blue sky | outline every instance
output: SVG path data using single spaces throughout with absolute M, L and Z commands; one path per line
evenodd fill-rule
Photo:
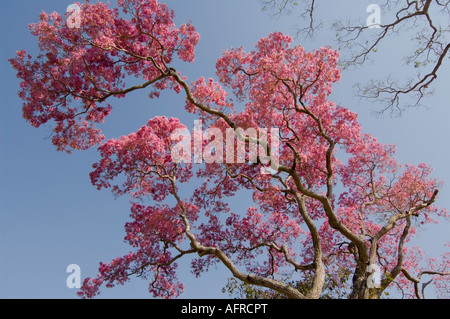
M 36 41 L 29 33 L 28 24 L 36 21 L 40 12 L 65 12 L 71 0 L 16 0 L 4 2 L 0 14 L 0 36 L 2 45 L 0 53 L 0 298 L 76 298 L 75 291 L 66 287 L 66 267 L 70 264 L 80 264 L 82 276 L 96 276 L 98 263 L 127 253 L 129 248 L 123 242 L 124 232 L 123 227 L 128 218 L 130 205 L 127 198 L 114 199 L 109 191 L 97 191 L 90 183 L 89 174 L 92 165 L 99 157 L 95 149 L 69 155 L 57 152 L 51 144 L 49 127 L 33 128 L 21 118 L 21 101 L 18 97 L 19 82 L 7 60 L 18 50 L 25 49 L 33 55 L 37 53 Z M 430 163 L 436 176 L 447 183 L 441 191 L 439 205 L 450 208 L 450 173 L 448 166 L 450 147 L 448 140 L 448 120 L 450 113 L 450 76 L 448 59 L 439 75 L 435 95 L 425 100 L 427 107 L 408 111 L 399 118 L 375 117 L 371 112 L 377 106 L 359 101 L 353 94 L 352 84 L 388 74 L 409 75 L 399 62 L 409 39 L 398 38 L 387 42 L 385 53 L 378 54 L 373 62 L 362 69 L 345 71 L 339 84 L 335 86 L 332 97 L 336 103 L 343 105 L 358 113 L 364 130 L 376 136 L 384 143 L 397 145 L 397 157 L 400 162 L 416 164 L 422 162 Z M 299 16 L 293 15 L 276 20 L 262 12 L 258 0 L 193 0 L 187 1 L 172 0 L 164 2 L 175 10 L 177 24 L 192 21 L 201 37 L 196 53 L 196 62 L 192 65 L 183 65 L 179 68 L 192 81 L 201 76 L 214 77 L 215 63 L 222 51 L 230 47 L 244 46 L 250 49 L 262 37 L 276 30 L 292 34 L 292 27 L 299 22 Z M 112 104 L 115 108 L 104 127 L 106 137 L 117 137 L 135 131 L 156 115 L 177 116 L 189 127 L 194 119 L 184 114 L 184 97 L 166 93 L 159 100 L 149 100 L 145 92 L 138 92 Z M 187 288 L 181 298 L 225 298 L 220 289 L 225 285 L 228 275 L 220 265 L 198 279 L 190 274 L 188 261 L 180 263 L 179 276 Z M 344 0 L 322 9 L 319 19 L 329 23 L 340 17 L 365 21 L 367 5 L 376 1 Z M 442 244 L 449 241 L 448 224 L 427 226 L 426 231 L 419 235 L 417 241 L 429 255 L 438 256 Z M 102 298 L 149 298 L 146 281 L 134 278 L 127 286 L 103 290 Z M 294 40 L 308 49 L 334 44 L 334 32 L 324 28 L 314 40 L 301 38 Z

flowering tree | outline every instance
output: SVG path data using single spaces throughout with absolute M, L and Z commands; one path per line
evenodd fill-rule
M 39 22 L 30 26 L 32 33 L 38 38 L 41 54 L 35 59 L 22 50 L 10 61 L 22 81 L 19 95 L 24 100 L 23 115 L 34 127 L 54 122 L 53 144 L 61 151 L 82 150 L 99 144 L 100 159 L 90 174 L 92 184 L 99 189 L 110 188 L 115 195 L 131 196 L 131 221 L 125 225 L 126 240 L 133 249 L 129 254 L 100 265 L 98 277 L 85 279 L 79 295 L 83 297 L 94 297 L 102 286 L 110 287 L 127 282 L 131 276 L 138 275 L 149 280 L 149 290 L 155 297 L 176 298 L 184 289 L 176 274 L 178 259 L 193 254 L 192 271 L 198 276 L 216 263 L 222 263 L 236 279 L 246 284 L 262 287 L 289 298 L 318 298 L 332 285 L 351 298 L 378 298 L 391 286 L 399 288 L 409 297 L 424 297 L 418 287 L 423 276 L 428 275 L 443 293 L 448 293 L 449 254 L 439 260 L 422 258 L 420 248 L 407 246 L 423 225 L 447 216 L 447 212 L 435 205 L 440 185 L 427 165 L 400 165 L 394 160 L 395 147 L 382 145 L 373 137 L 362 132 L 356 114 L 328 99 L 334 83 L 339 81 L 338 53 L 329 47 L 307 52 L 300 46 L 292 46 L 292 38 L 276 32 L 259 41 L 253 51 L 247 53 L 243 48 L 226 50 L 216 63 L 218 80 L 201 78 L 191 83 L 173 67 L 176 59 L 192 63 L 199 35 L 190 23 L 175 27 L 173 10 L 155 0 L 118 0 L 118 9 L 102 3 L 82 3 L 80 28 L 69 27 L 62 15 L 41 13 Z M 172 90 L 186 97 L 185 111 L 195 114 L 208 127 L 224 134 L 231 129 L 235 134 L 225 140 L 196 129 L 192 137 L 174 133 L 188 130 L 178 119 L 162 117 L 152 119 L 135 133 L 106 141 L 96 124 L 103 122 L 113 107 L 108 103 L 113 98 L 123 98 L 135 90 L 149 90 L 151 98 L 157 98 L 161 90 Z M 241 189 L 252 192 L 253 205 L 245 211 L 232 211 L 228 203 Z M 278 158 L 277 162 L 255 159 L 251 151 L 245 153 L 244 161 L 238 159 L 238 142 L 265 149 L 268 159 Z M 214 159 L 198 165 L 188 157 L 193 153 L 207 154 Z M 250 136 L 242 130 L 267 128 L 266 133 Z M 307 283 L 308 287 L 300 289 L 291 280 Z M 200 186 L 190 193 L 193 180 L 201 181 Z M 129 85 L 134 76 L 141 84 Z M 279 148 L 266 147 L 275 143 Z

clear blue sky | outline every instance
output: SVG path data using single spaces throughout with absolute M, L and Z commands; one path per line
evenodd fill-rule
M 80 265 L 83 276 L 96 276 L 99 261 L 107 262 L 130 251 L 123 241 L 124 231 L 123 226 L 128 219 L 129 205 L 127 198 L 114 199 L 109 191 L 97 191 L 90 183 L 88 174 L 92 164 L 99 159 L 95 149 L 70 155 L 56 152 L 49 139 L 50 127 L 34 129 L 21 118 L 21 101 L 17 95 L 19 81 L 7 61 L 16 50 L 25 49 L 33 55 L 37 54 L 37 46 L 27 27 L 29 23 L 36 22 L 40 12 L 65 11 L 71 0 L 17 0 L 4 2 L 0 11 L 0 193 L 0 298 L 76 298 L 75 291 L 66 287 L 66 266 L 74 263 Z M 361 102 L 353 96 L 352 84 L 390 73 L 397 74 L 404 71 L 398 62 L 408 41 L 390 41 L 390 54 L 379 54 L 373 64 L 362 69 L 345 71 L 333 94 L 334 101 L 357 112 L 365 130 L 380 138 L 382 142 L 397 145 L 399 162 L 410 163 L 429 162 L 435 169 L 435 175 L 447 183 L 441 193 L 440 205 L 450 208 L 450 171 L 448 167 L 450 151 L 448 120 L 450 113 L 450 77 L 448 58 L 440 74 L 435 96 L 424 100 L 429 109 L 411 110 L 399 118 L 376 118 L 370 113 L 376 106 Z M 260 38 L 274 31 L 290 33 L 299 18 L 294 15 L 276 20 L 261 12 L 261 7 L 257 0 L 191 0 L 187 1 L 172 0 L 164 2 L 174 9 L 178 24 L 192 20 L 201 36 L 194 65 L 183 65 L 180 69 L 192 81 L 201 76 L 214 77 L 216 59 L 230 46 L 251 48 Z M 113 104 L 115 108 L 104 127 L 106 137 L 115 137 L 135 131 L 155 115 L 178 116 L 189 127 L 194 120 L 184 114 L 184 98 L 164 93 L 160 100 L 149 100 L 144 92 L 138 92 Z M 179 275 L 186 287 L 183 298 L 225 298 L 220 289 L 225 285 L 228 275 L 221 266 L 197 279 L 189 273 L 189 260 L 180 264 Z M 377 1 L 346 0 L 322 9 L 320 18 L 330 23 L 339 17 L 366 21 L 366 6 Z M 443 243 L 449 241 L 448 223 L 429 227 L 417 240 L 430 255 L 437 255 Z M 146 281 L 134 279 L 126 286 L 103 290 L 102 298 L 149 298 Z M 334 32 L 323 29 L 315 40 L 296 39 L 296 43 L 300 43 L 308 49 L 333 44 Z

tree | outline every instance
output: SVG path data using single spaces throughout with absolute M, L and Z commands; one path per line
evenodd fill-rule
M 330 48 L 321 48 L 307 53 L 301 45 L 293 46 L 291 36 L 273 33 L 259 41 L 253 51 L 247 53 L 243 48 L 226 50 L 216 63 L 218 80 L 201 78 L 189 84 L 184 76 L 173 67 L 177 61 L 193 62 L 199 35 L 190 23 L 175 27 L 173 10 L 155 0 L 118 0 L 118 9 L 99 2 L 80 4 L 82 15 L 80 28 L 69 28 L 61 15 L 41 13 L 39 22 L 31 25 L 31 31 L 38 38 L 41 54 L 35 58 L 21 50 L 10 61 L 22 81 L 19 95 L 24 100 L 23 115 L 35 128 L 47 123 L 55 123 L 53 143 L 59 151 L 83 150 L 99 144 L 100 158 L 90 174 L 92 184 L 99 189 L 110 188 L 115 195 L 129 195 L 132 202 L 130 220 L 125 226 L 126 240 L 133 249 L 129 254 L 100 265 L 98 277 L 85 279 L 79 295 L 91 298 L 98 294 L 101 286 L 111 287 L 126 283 L 133 274 L 149 280 L 149 291 L 156 297 L 173 298 L 184 290 L 176 272 L 178 260 L 188 255 L 196 256 L 191 269 L 198 277 L 216 263 L 222 263 L 236 279 L 246 284 L 262 287 L 289 298 L 320 298 L 330 281 L 351 298 L 377 298 L 393 285 L 409 296 L 423 297 L 418 288 L 423 275 L 431 276 L 433 283 L 445 293 L 450 255 L 444 255 L 440 261 L 432 259 L 424 266 L 420 249 L 406 245 L 424 225 L 447 217 L 447 212 L 435 204 L 441 183 L 432 177 L 429 165 L 400 165 L 394 159 L 395 147 L 380 144 L 372 135 L 363 133 L 356 114 L 328 99 L 334 83 L 339 81 L 338 53 Z M 162 90 L 172 90 L 186 97 L 185 111 L 195 114 L 209 129 L 205 132 L 198 128 L 191 134 L 179 120 L 162 116 L 151 119 L 135 133 L 106 141 L 95 124 L 103 122 L 111 111 L 111 98 L 124 98 L 133 91 L 150 89 L 150 98 L 157 98 Z M 253 205 L 245 211 L 231 211 L 228 201 L 242 190 L 252 192 Z M 190 183 L 196 180 L 202 182 L 194 191 Z M 292 283 L 308 283 L 302 289 Z M 379 283 L 372 280 L 374 275 L 380 276 Z M 138 78 L 142 84 L 129 85 Z M 236 106 L 244 108 L 238 113 Z
M 450 57 L 449 29 L 450 1 L 429 0 L 403 1 L 386 1 L 378 7 L 384 13 L 381 23 L 375 28 L 364 21 L 363 24 L 358 25 L 354 22 L 346 21 L 336 21 L 333 25 L 337 33 L 336 38 L 338 45 L 347 51 L 347 55 L 341 62 L 343 67 L 361 66 L 375 54 L 386 40 L 398 34 L 405 38 L 410 35 L 413 48 L 404 56 L 408 68 L 416 73 L 416 78 L 402 80 L 390 77 L 379 80 L 372 80 L 366 85 L 357 84 L 357 96 L 383 104 L 382 112 L 390 109 L 392 114 L 399 113 L 408 107 L 421 105 L 422 99 L 426 96 L 433 93 L 433 86 L 437 79 L 439 73 L 444 73 L 444 61 Z M 313 36 L 323 23 L 317 21 L 318 6 L 321 2 L 313 0 L 307 0 L 299 2 L 292 0 L 261 0 L 264 10 L 272 11 L 275 16 L 279 17 L 284 14 L 288 14 L 299 9 L 307 22 L 306 24 L 297 26 L 297 35 Z

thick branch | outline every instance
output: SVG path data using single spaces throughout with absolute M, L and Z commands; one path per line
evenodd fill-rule
M 234 277 L 248 284 L 259 285 L 276 291 L 287 296 L 288 298 L 295 299 L 304 299 L 307 297 L 296 289 L 289 285 L 269 278 L 266 278 L 250 274 L 246 274 L 240 271 L 223 251 L 215 247 L 203 246 L 200 242 L 196 240 L 195 235 L 192 234 L 190 224 L 186 214 L 186 209 L 183 203 L 177 193 L 175 182 L 173 178 L 170 178 L 173 194 L 176 199 L 181 210 L 180 216 L 185 226 L 185 233 L 191 244 L 191 247 L 201 256 L 211 255 L 217 257 L 230 271 Z

